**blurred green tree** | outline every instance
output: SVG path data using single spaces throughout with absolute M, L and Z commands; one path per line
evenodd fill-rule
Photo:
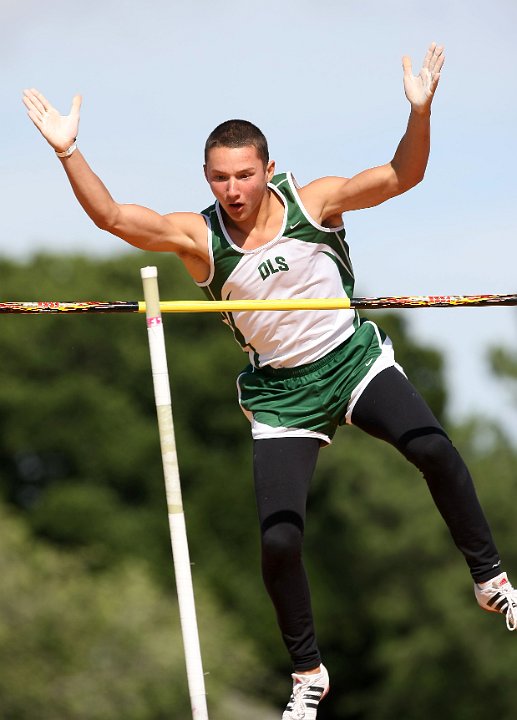
M 76 720 L 163 720 L 173 717 L 186 718 L 191 716 L 177 606 L 172 594 L 164 592 L 141 563 L 126 561 L 106 571 L 93 573 L 80 555 L 56 550 L 30 537 L 20 518 L 8 513 L 0 502 L 0 566 L 2 570 L 0 594 L 0 715 L 4 720 L 54 720 L 58 717 Z M 197 583 L 201 635 L 208 638 L 203 646 L 204 664 L 211 717 L 215 720 L 240 720 L 242 705 L 249 706 L 252 720 L 273 718 L 270 709 L 254 701 L 241 686 L 250 687 L 257 661 L 250 643 L 233 628 L 231 616 L 213 602 L 203 583 Z M 223 657 L 221 649 L 231 645 L 232 653 Z
M 311 579 L 321 648 L 332 673 L 332 693 L 320 709 L 321 720 L 393 720 L 403 713 L 424 720 L 439 713 L 444 720 L 470 719 L 492 712 L 509 718 L 517 700 L 511 669 L 515 662 L 514 643 L 501 617 L 484 615 L 475 605 L 466 568 L 455 550 L 418 473 L 391 448 L 348 427 L 339 432 L 332 447 L 323 451 L 312 488 L 306 537 L 306 559 Z M 157 428 L 145 326 L 142 316 L 1 316 L 0 351 L 0 492 L 34 535 L 23 547 L 30 559 L 22 585 L 47 585 L 51 596 L 58 583 L 37 576 L 40 538 L 65 551 L 88 587 L 102 588 L 118 577 L 120 586 L 150 569 L 149 594 L 171 593 L 173 578 Z M 258 535 L 251 478 L 251 447 L 247 422 L 236 404 L 235 376 L 247 360 L 215 316 L 196 314 L 166 316 L 165 326 L 180 467 L 202 633 L 217 678 L 228 687 L 244 686 L 250 666 L 254 691 L 282 706 L 289 688 L 287 660 L 260 577 Z M 456 429 L 448 420 L 442 356 L 437 351 L 413 342 L 401 312 L 374 316 L 393 339 L 399 361 L 447 428 L 470 466 L 508 568 L 517 567 L 509 499 L 515 495 L 516 450 L 497 427 L 473 422 Z M 142 295 L 139 268 L 147 264 L 158 265 L 162 299 L 201 297 L 170 256 L 132 253 L 107 259 L 37 256 L 24 263 L 0 260 L 4 300 L 140 299 Z M 84 605 L 88 602 L 69 587 L 58 604 L 64 616 L 67 604 Z M 243 717 L 238 697 L 231 711 L 217 703 L 221 718 Z M 97 600 L 88 622 L 107 612 Z M 35 663 L 46 662 L 42 647 L 34 647 Z

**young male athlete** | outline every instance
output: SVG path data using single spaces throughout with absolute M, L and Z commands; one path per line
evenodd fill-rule
M 315 720 L 319 702 L 329 690 L 329 676 L 321 661 L 314 631 L 309 588 L 301 560 L 307 492 L 320 446 L 330 442 L 338 425 L 350 423 L 392 444 L 423 473 L 435 503 L 471 571 L 477 603 L 486 610 L 505 614 L 508 630 L 517 628 L 517 595 L 504 572 L 468 470 L 446 434 L 395 361 L 390 339 L 371 321 L 361 321 L 353 310 L 292 312 L 230 312 L 224 316 L 251 361 L 238 379 L 240 404 L 251 422 L 254 445 L 254 475 L 262 541 L 262 571 L 294 669 L 292 693 L 282 720 Z M 163 216 L 145 207 L 116 203 L 98 177 L 93 173 L 76 145 L 81 97 L 75 96 L 69 116 L 62 117 L 37 90 L 26 91 L 23 99 L 31 119 L 60 157 L 78 201 L 97 226 L 142 249 L 177 253 L 195 282 L 213 299 L 352 297 L 354 281 L 341 213 L 379 204 L 412 188 L 424 178 L 430 146 L 430 110 L 444 60 L 443 48 L 431 44 L 418 77 L 413 75 L 409 57 L 403 59 L 405 94 L 411 106 L 408 125 L 391 162 L 360 173 L 351 178 L 325 177 L 298 188 L 291 173 L 276 174 L 262 132 L 248 121 L 230 120 L 217 127 L 206 140 L 204 172 L 216 202 L 201 213 L 174 213 Z

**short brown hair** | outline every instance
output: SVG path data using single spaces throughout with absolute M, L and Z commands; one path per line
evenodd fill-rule
M 259 157 L 263 162 L 266 167 L 269 161 L 268 142 L 260 129 L 249 121 L 237 119 L 231 119 L 220 124 L 211 132 L 205 144 L 205 150 L 204 155 L 206 164 L 210 150 L 215 147 L 221 147 L 236 148 L 250 146 L 254 146 Z

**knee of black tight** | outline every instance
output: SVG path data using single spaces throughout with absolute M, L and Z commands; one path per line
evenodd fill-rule
M 263 564 L 270 566 L 280 566 L 299 561 L 302 553 L 303 533 L 299 527 L 289 522 L 282 522 L 271 526 L 264 530 L 262 537 L 262 554 Z
M 431 431 L 409 440 L 404 444 L 399 443 L 399 448 L 408 460 L 414 464 L 426 477 L 438 473 L 443 476 L 451 472 L 456 472 L 463 463 L 457 451 L 446 434 L 441 431 Z

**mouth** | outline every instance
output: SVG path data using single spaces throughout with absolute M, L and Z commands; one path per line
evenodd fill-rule
M 227 208 L 233 213 L 239 213 L 243 210 L 244 206 L 244 204 L 242 203 L 236 202 L 234 203 L 228 203 Z

